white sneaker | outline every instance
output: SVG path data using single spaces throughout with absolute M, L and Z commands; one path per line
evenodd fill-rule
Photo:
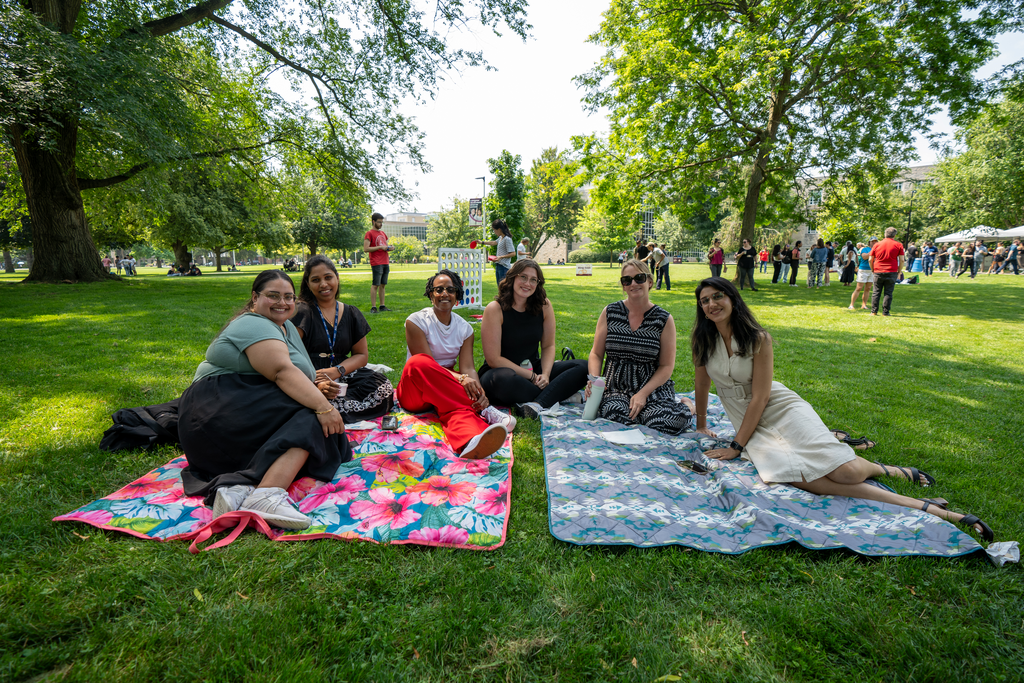
M 500 425 L 504 427 L 507 433 L 511 433 L 515 428 L 517 421 L 515 417 L 511 415 L 507 415 L 498 410 L 493 406 L 489 406 L 480 413 L 481 418 L 491 425 Z
M 503 425 L 498 424 L 494 424 L 485 429 L 483 432 L 473 437 L 461 453 L 459 457 L 470 459 L 480 459 L 488 457 L 501 448 L 507 437 L 508 433 Z
M 311 524 L 311 520 L 296 509 L 291 502 L 286 491 L 278 487 L 257 488 L 256 490 L 243 501 L 238 510 L 253 512 L 274 526 L 286 529 L 307 529 Z
M 238 510 L 243 501 L 255 490 L 254 486 L 241 484 L 237 485 L 220 487 L 216 491 L 213 509 L 213 517 L 214 519 L 228 512 L 232 512 Z
M 585 404 L 586 401 L 583 390 L 580 390 L 564 400 L 559 403 L 566 404 Z

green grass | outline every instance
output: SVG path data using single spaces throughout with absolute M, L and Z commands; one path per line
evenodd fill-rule
M 192 556 L 182 541 L 163 544 L 49 519 L 109 493 L 178 453 L 175 449 L 108 454 L 96 447 L 114 409 L 169 401 L 186 387 L 212 336 L 245 300 L 255 267 L 238 273 L 167 279 L 154 268 L 129 281 L 85 286 L 18 284 L 24 273 L 0 278 L 0 680 L 487 681 L 652 681 L 668 674 L 701 681 L 1006 681 L 1024 679 L 1024 585 L 1020 565 L 997 569 L 984 557 L 867 559 L 845 552 L 815 552 L 790 545 L 725 556 L 680 549 L 579 548 L 555 541 L 548 532 L 543 460 L 537 422 L 523 420 L 516 433 L 512 504 L 507 544 L 493 553 L 327 541 L 276 544 L 249 532 L 229 547 Z M 1024 372 L 1020 366 L 1024 279 L 1006 275 L 956 281 L 938 275 L 915 287 L 898 287 L 891 319 L 846 311 L 850 288 L 805 289 L 766 285 L 747 299 L 776 340 L 776 377 L 809 400 L 828 424 L 878 440 L 873 457 L 925 469 L 939 480 L 929 492 L 987 520 L 1001 540 L 1024 539 L 1020 483 Z M 613 271 L 599 266 L 593 278 L 576 278 L 571 268 L 545 271 L 559 320 L 558 343 L 586 354 L 600 308 L 621 295 Z M 423 306 L 425 266 L 396 268 L 387 291 L 395 313 L 369 317 L 371 360 L 401 368 L 404 315 Z M 693 387 L 687 340 L 694 309 L 692 290 L 705 268 L 673 266 L 674 291 L 653 294 L 674 316 L 681 335 L 675 381 L 681 391 Z M 342 271 L 343 300 L 369 310 L 368 272 Z M 493 273 L 487 274 L 485 298 L 494 294 Z M 921 495 L 921 491 L 896 482 L 899 492 Z

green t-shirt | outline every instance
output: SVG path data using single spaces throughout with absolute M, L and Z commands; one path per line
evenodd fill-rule
M 193 378 L 194 382 L 206 377 L 227 374 L 258 375 L 259 373 L 253 368 L 244 352 L 250 345 L 269 339 L 276 339 L 286 342 L 292 363 L 312 380 L 315 376 L 315 371 L 295 326 L 289 321 L 284 322 L 285 332 L 270 319 L 255 313 L 244 313 L 233 321 L 210 344 L 205 355 L 205 359 L 198 367 Z

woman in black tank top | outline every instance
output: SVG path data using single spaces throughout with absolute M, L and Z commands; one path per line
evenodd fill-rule
M 485 362 L 477 374 L 491 404 L 512 407 L 517 414 L 535 417 L 540 409 L 546 409 L 558 402 L 581 401 L 580 391 L 587 381 L 587 367 L 585 359 L 555 362 L 555 317 L 550 301 L 546 298 L 543 275 L 539 265 L 531 259 L 521 259 L 515 263 L 499 286 L 499 293 L 484 311 L 481 333 Z

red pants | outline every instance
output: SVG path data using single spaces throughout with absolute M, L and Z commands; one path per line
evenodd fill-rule
M 398 399 L 403 410 L 414 412 L 426 412 L 435 408 L 450 445 L 456 452 L 461 452 L 472 438 L 485 430 L 489 425 L 475 411 L 465 389 L 453 375 L 427 354 L 415 354 L 406 361 L 397 390 Z

